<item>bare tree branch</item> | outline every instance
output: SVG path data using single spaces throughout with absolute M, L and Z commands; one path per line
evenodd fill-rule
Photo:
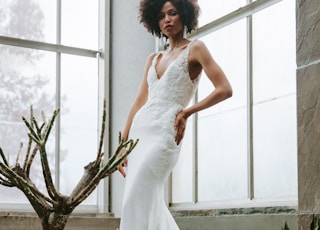
M 102 122 L 102 126 L 100 135 L 100 139 L 98 151 L 96 161 L 95 161 L 96 163 L 96 167 L 98 163 L 99 165 L 104 154 L 102 151 L 103 142 L 104 138 L 105 129 L 106 115 L 106 100 L 104 100 L 103 111 Z
M 28 166 L 29 157 L 31 152 L 32 142 L 32 140 L 29 136 L 28 147 L 26 153 L 25 159 L 23 165 L 23 170 L 26 171 L 26 169 Z
M 33 207 L 40 219 L 44 230 L 63 230 L 69 216 L 75 208 L 91 194 L 96 188 L 101 180 L 112 174 L 128 155 L 136 147 L 138 140 L 134 141 L 132 140 L 124 141 L 119 132 L 119 144 L 114 154 L 110 156 L 105 164 L 102 159 L 106 156 L 102 150 L 105 131 L 106 115 L 106 103 L 104 100 L 104 106 L 102 118 L 102 124 L 97 156 L 94 161 L 85 166 L 83 175 L 73 190 L 70 196 L 63 195 L 58 192 L 53 183 L 46 150 L 46 144 L 55 120 L 59 113 L 58 108 L 54 113 L 47 123 L 44 117 L 44 121 L 41 126 L 33 116 L 33 108 L 30 109 L 30 122 L 23 116 L 23 120 L 29 131 L 28 135 L 29 137 L 27 150 L 22 169 L 19 162 L 21 147 L 16 158 L 16 163 L 14 167 L 10 167 L 9 162 L 0 147 L 0 154 L 2 161 L 0 161 L 0 184 L 9 187 L 16 187 L 23 192 Z M 31 167 L 37 153 L 39 153 L 45 184 L 49 197 L 40 192 L 29 177 Z
M 0 154 L 2 159 L 4 163 L 4 164 L 8 166 L 9 164 L 5 156 L 1 147 L 0 148 Z
M 48 124 L 44 125 L 40 129 L 35 119 L 33 117 L 31 125 L 23 116 L 23 120 L 28 128 L 30 132 L 29 135 L 37 144 L 39 149 L 41 162 L 43 170 L 43 175 L 45 180 L 47 191 L 49 195 L 53 200 L 57 200 L 62 198 L 62 197 L 57 191 L 54 186 L 52 178 L 48 161 L 46 151 L 45 145 L 53 125 L 55 119 L 59 112 L 59 109 L 56 109 L 53 114 L 52 119 L 50 119 Z M 37 130 L 36 131 L 34 130 L 33 125 L 34 125 Z M 41 133 L 43 127 L 44 127 L 44 131 L 45 132 Z
M 38 145 L 36 145 L 33 150 L 32 153 L 27 161 L 27 163 L 24 168 L 25 171 L 28 176 L 30 175 L 30 169 L 34 159 L 39 149 Z

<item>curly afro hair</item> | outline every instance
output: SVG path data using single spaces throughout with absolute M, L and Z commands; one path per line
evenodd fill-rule
M 189 33 L 197 27 L 198 23 L 198 19 L 200 12 L 200 8 L 197 1 L 198 0 L 141 0 L 139 8 L 139 14 L 140 22 L 144 25 L 148 32 L 157 36 L 160 37 L 161 31 L 158 24 L 158 20 L 159 14 L 164 4 L 168 1 L 170 1 L 176 8 L 183 24 L 187 26 L 187 32 Z

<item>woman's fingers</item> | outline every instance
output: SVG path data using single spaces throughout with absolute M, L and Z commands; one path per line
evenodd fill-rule
M 127 159 L 123 159 L 125 160 L 120 164 L 118 165 L 118 169 L 122 176 L 125 177 L 126 177 L 126 170 L 125 172 L 124 167 L 127 167 L 128 165 L 128 160 Z
M 175 125 L 176 135 L 175 140 L 178 145 L 179 145 L 184 136 L 184 134 L 186 126 L 186 119 L 183 114 L 183 112 L 179 112 L 181 113 L 178 113 L 176 118 Z
M 125 158 L 122 163 L 117 166 L 118 171 L 124 176 L 122 177 L 126 177 L 126 173 L 124 169 L 124 167 L 127 167 L 128 162 L 127 158 Z M 125 148 L 123 148 L 117 158 L 120 158 L 125 152 Z
M 185 126 L 184 124 L 180 124 L 177 128 L 176 138 L 175 139 L 177 144 L 179 145 L 184 136 L 185 130 Z
M 123 164 L 119 164 L 121 165 L 118 165 L 118 169 L 120 173 L 121 173 L 123 177 L 126 177 L 126 173 L 124 169 L 124 167 L 125 167 L 127 166 Z

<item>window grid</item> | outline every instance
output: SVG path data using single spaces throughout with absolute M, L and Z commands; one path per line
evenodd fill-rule
M 254 190 L 254 161 L 253 157 L 254 153 L 253 142 L 253 31 L 252 27 L 253 23 L 252 19 L 252 15 L 273 5 L 282 1 L 283 0 L 256 0 L 258 1 L 247 0 L 247 5 L 218 19 L 211 22 L 199 28 L 188 37 L 191 39 L 199 39 L 203 37 L 227 26 L 244 18 L 247 20 L 247 88 L 248 86 L 247 95 L 247 152 L 248 192 L 247 197 L 249 201 L 243 200 L 239 200 L 238 203 L 241 207 L 246 207 L 253 204 L 250 202 L 253 201 L 255 197 Z M 206 208 L 214 206 L 231 206 L 223 201 L 221 202 L 199 202 L 198 193 L 198 117 L 195 113 L 193 121 L 193 141 L 194 141 L 192 174 L 193 172 L 192 185 L 192 203 L 173 203 L 172 199 L 168 201 L 172 208 L 176 210 L 192 208 L 196 207 L 201 208 Z M 256 205 L 259 206 L 267 204 L 269 201 L 267 199 L 263 201 L 255 201 Z M 291 205 L 296 201 L 289 199 L 288 201 L 278 200 L 279 202 Z M 195 101 L 198 101 L 198 94 L 196 92 Z M 272 200 L 272 202 L 277 202 L 276 200 Z M 172 179 L 168 182 L 172 183 Z M 172 192 L 172 184 L 170 186 Z
M 61 54 L 70 54 L 78 56 L 93 58 L 97 59 L 98 73 L 96 73 L 99 79 L 99 92 L 98 101 L 99 99 L 99 111 L 97 119 L 99 124 L 99 130 L 102 122 L 100 117 L 102 109 L 103 101 L 105 99 L 109 100 L 108 90 L 109 84 L 108 76 L 109 78 L 109 57 L 102 53 L 109 53 L 109 44 L 110 39 L 109 35 L 110 31 L 109 19 L 110 15 L 110 1 L 99 0 L 99 50 L 94 50 L 77 47 L 67 46 L 61 44 L 61 18 L 62 4 L 61 0 L 56 0 L 57 9 L 56 16 L 56 40 L 55 44 L 46 42 L 23 39 L 6 36 L 0 36 L 0 45 L 6 45 L 16 47 L 28 48 L 41 51 L 48 51 L 56 53 L 56 87 L 55 91 L 56 95 L 56 102 L 55 106 L 60 109 L 61 105 Z M 100 212 L 110 212 L 108 189 L 108 180 L 104 180 L 98 187 L 98 199 L 95 207 L 84 205 L 77 208 L 79 210 L 85 210 L 88 212 L 96 212 L 97 210 Z M 57 116 L 55 123 L 55 175 L 53 175 L 55 179 L 55 183 L 57 190 L 60 190 L 60 133 L 61 129 L 60 125 L 61 121 L 60 116 Z M 7 209 L 29 210 L 29 205 L 19 204 L 11 204 L 9 205 L 0 205 Z M 108 135 L 105 135 L 104 146 L 106 152 L 108 152 Z

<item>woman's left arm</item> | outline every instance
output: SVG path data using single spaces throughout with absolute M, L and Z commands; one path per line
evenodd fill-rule
M 177 144 L 179 144 L 183 137 L 187 118 L 193 114 L 200 111 L 208 108 L 232 96 L 232 89 L 230 84 L 228 80 L 223 71 L 213 58 L 204 43 L 200 41 L 194 41 L 190 48 L 189 63 L 190 63 L 189 72 L 191 73 L 195 71 L 191 68 L 199 69 L 203 69 L 209 79 L 213 85 L 213 89 L 211 93 L 206 97 L 197 103 L 185 109 L 178 114 L 176 118 L 175 127 L 177 131 L 176 140 Z

